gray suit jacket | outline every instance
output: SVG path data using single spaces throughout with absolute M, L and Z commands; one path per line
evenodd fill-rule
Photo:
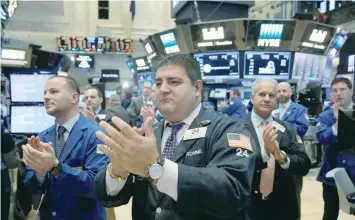
M 178 164 L 178 198 L 177 202 L 170 197 L 158 191 L 155 185 L 146 179 L 132 175 L 128 178 L 124 187 L 117 196 L 111 196 L 107 195 L 106 190 L 105 175 L 106 169 L 102 170 L 96 177 L 95 182 L 95 189 L 97 197 L 105 207 L 113 207 L 127 204 L 131 197 L 133 197 L 132 212 L 133 220 L 166 219 L 174 220 L 181 219 L 238 220 L 245 219 L 245 208 L 250 196 L 252 177 L 254 170 L 255 157 L 253 152 L 249 152 L 245 154 L 238 154 L 239 148 L 230 147 L 228 141 L 227 134 L 235 135 L 244 134 L 249 137 L 249 134 L 243 123 L 239 123 L 230 119 L 229 117 L 221 116 L 214 112 L 210 112 L 202 109 L 199 114 L 190 125 L 189 129 L 200 129 L 203 127 L 207 127 L 206 135 L 204 137 L 190 140 L 183 140 L 179 143 L 171 160 Z M 164 119 L 156 125 L 154 131 L 156 138 L 158 151 L 161 152 L 161 141 L 164 128 Z M 251 139 L 252 148 L 255 149 L 254 141 Z
M 136 118 L 138 114 L 139 115 L 141 107 L 143 106 L 143 97 L 141 96 L 137 97 L 133 97 L 130 105 L 127 110 L 129 114 L 129 116 L 132 118 Z
M 110 122 L 111 122 L 113 116 L 117 116 L 118 117 L 122 120 L 128 124 L 130 123 L 129 116 L 128 112 L 120 105 L 117 105 L 109 109 L 104 110 L 106 111 L 106 117 L 105 121 Z

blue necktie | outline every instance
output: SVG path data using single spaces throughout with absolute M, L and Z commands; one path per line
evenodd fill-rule
M 62 126 L 59 126 L 57 131 L 56 146 L 56 157 L 59 159 L 60 156 L 65 144 L 64 134 L 66 130 L 66 128 Z
M 171 159 L 175 151 L 175 149 L 177 145 L 177 134 L 180 129 L 181 129 L 184 124 L 185 123 L 174 124 L 170 124 L 170 123 L 166 125 L 172 129 L 171 135 L 168 138 L 165 145 L 162 155 L 162 158 Z

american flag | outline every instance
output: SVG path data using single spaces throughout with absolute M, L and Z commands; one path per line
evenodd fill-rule
M 227 133 L 227 137 L 229 146 L 233 148 L 242 148 L 247 150 L 251 152 L 252 152 L 251 142 L 250 141 L 250 137 L 247 136 L 242 134 L 234 133 Z

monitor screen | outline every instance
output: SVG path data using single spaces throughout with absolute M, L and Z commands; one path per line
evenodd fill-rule
M 75 58 L 75 67 L 80 68 L 94 68 L 94 56 L 92 55 L 76 55 Z
M 285 80 L 289 79 L 289 73 L 291 56 L 291 52 L 272 52 L 250 51 L 245 51 L 245 65 L 244 78 L 249 79 L 264 77 L 269 77 L 280 80 Z
M 245 39 L 247 27 L 247 20 L 236 20 L 232 21 L 224 21 L 210 22 L 190 25 L 190 29 L 193 46 L 194 51 L 206 52 L 209 51 L 239 50 L 245 50 Z
M 326 56 L 310 54 L 300 53 L 296 52 L 295 55 L 293 67 L 292 76 L 291 78 L 297 80 L 303 79 L 308 80 L 320 81 L 322 78 L 324 70 L 325 72 L 326 62 Z
M 355 55 L 350 55 L 348 56 L 347 71 L 348 73 L 352 73 L 355 72 L 355 67 L 354 69 L 355 65 Z
M 11 106 L 11 133 L 30 134 L 35 134 L 40 132 L 48 128 L 53 125 L 54 125 L 55 121 L 54 117 L 47 114 L 44 106 Z
M 204 53 L 194 54 L 194 58 L 199 62 L 201 71 L 202 80 L 207 80 L 224 79 L 226 80 L 239 78 L 239 52 L 220 52 L 216 53 Z
M 297 48 L 297 51 L 315 54 L 324 55 L 333 37 L 336 30 L 335 27 L 325 25 L 313 22 L 308 22 L 305 30 L 304 30 L 302 38 L 300 43 Z
M 144 83 L 148 83 L 152 86 L 151 87 L 155 84 L 155 74 L 151 72 L 146 72 L 142 73 L 137 73 L 136 75 L 138 91 L 137 90 L 138 96 L 140 96 L 142 95 L 142 91 L 144 84 Z
M 120 80 L 120 74 L 119 69 L 102 69 L 101 72 L 101 81 L 104 82 L 118 82 L 119 84 Z
M 142 41 L 142 44 L 147 54 L 147 57 L 151 60 L 156 59 L 158 55 L 157 50 L 153 42 L 150 38 L 149 36 L 143 43 Z
M 227 95 L 227 89 L 217 88 L 214 90 L 214 98 L 219 99 L 226 99 Z
M 165 53 L 168 54 L 179 53 L 180 51 L 180 49 L 177 42 L 174 32 L 171 31 L 160 35 L 160 39 L 163 46 L 165 50 Z
M 248 50 L 290 50 L 292 43 L 296 22 L 295 20 L 250 20 L 248 27 L 246 45 Z
M 11 102 L 43 102 L 44 98 L 43 94 L 44 94 L 45 85 L 47 81 L 50 77 L 54 75 L 55 74 L 42 74 L 32 73 L 28 74 L 18 73 L 11 73 L 10 76 L 11 98 Z

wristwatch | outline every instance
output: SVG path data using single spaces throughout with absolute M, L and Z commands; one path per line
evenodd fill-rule
M 148 165 L 147 174 L 147 178 L 151 180 L 154 184 L 157 184 L 160 178 L 163 176 L 164 172 L 164 164 L 165 160 L 163 159 L 159 159 L 158 161 L 149 166 Z
M 57 165 L 56 165 L 49 171 L 48 172 L 49 174 L 53 176 L 57 176 L 61 171 L 62 166 L 61 162 L 58 162 Z
M 278 162 L 282 165 L 287 163 L 287 161 L 288 161 L 286 152 L 282 151 L 280 151 L 283 156 L 284 154 L 285 158 L 285 159 L 281 161 Z

